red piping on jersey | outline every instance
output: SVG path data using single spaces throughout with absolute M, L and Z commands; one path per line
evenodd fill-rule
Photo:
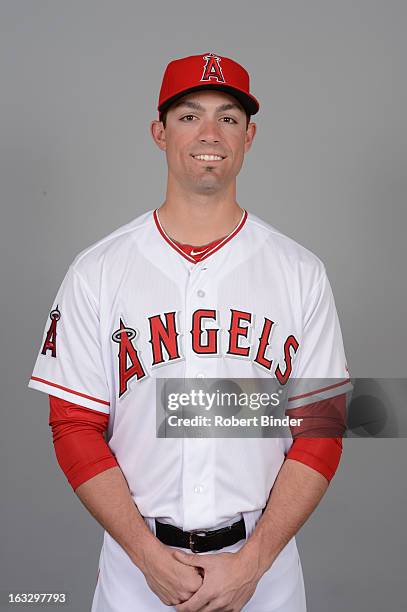
M 179 254 L 192 263 L 197 263 L 197 261 L 191 256 L 184 252 L 180 246 L 167 235 L 160 222 L 157 209 L 153 213 L 154 220 L 159 231 L 162 236 L 170 246 L 172 246 Z M 199 261 L 202 261 L 211 255 L 218 250 L 234 237 L 242 228 L 246 221 L 248 214 L 246 210 L 244 210 L 241 218 L 236 228 L 218 244 L 201 257 Z
M 343 381 L 339 382 L 326 387 L 320 388 L 310 392 L 301 395 L 295 396 L 289 398 L 288 401 L 292 401 L 300 399 L 314 395 L 314 394 L 336 388 L 350 382 L 350 378 L 348 378 Z
M 53 387 L 55 387 L 73 394 L 105 405 L 110 406 L 110 402 L 105 401 L 91 396 L 65 387 L 49 381 L 33 376 L 31 376 L 31 379 L 40 382 L 44 383 Z

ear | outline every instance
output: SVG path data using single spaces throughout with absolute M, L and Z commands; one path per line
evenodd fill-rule
M 164 126 L 162 122 L 157 120 L 153 120 L 150 125 L 150 131 L 153 139 L 156 144 L 161 150 L 166 151 L 166 143 L 165 130 Z
M 248 125 L 245 136 L 245 153 L 247 153 L 251 147 L 256 133 L 257 127 L 257 126 L 254 122 L 250 122 Z

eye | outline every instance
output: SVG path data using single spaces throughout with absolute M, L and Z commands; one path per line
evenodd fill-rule
M 183 121 L 188 118 L 197 118 L 193 115 L 187 115 L 185 116 L 184 116 L 179 120 Z
M 229 120 L 231 120 L 226 122 L 230 123 L 228 122 L 234 122 L 232 123 L 237 124 L 237 121 L 233 118 L 228 116 L 223 118 L 224 119 Z

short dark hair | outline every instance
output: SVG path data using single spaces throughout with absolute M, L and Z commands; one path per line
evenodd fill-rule
M 159 115 L 159 120 L 163 123 L 164 127 L 165 129 L 166 127 L 166 123 L 168 111 L 170 110 L 171 106 L 170 106 L 161 113 Z M 248 125 L 250 121 L 251 115 L 246 111 L 245 110 L 246 118 L 246 130 L 248 126 Z

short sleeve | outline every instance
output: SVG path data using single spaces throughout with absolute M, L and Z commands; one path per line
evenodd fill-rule
M 106 414 L 110 413 L 110 395 L 104 367 L 100 336 L 98 305 L 96 300 L 75 268 L 71 264 L 59 289 L 47 318 L 40 347 L 32 374 L 28 386 L 46 393 Z
M 293 409 L 311 403 L 316 402 L 348 392 L 352 390 L 339 320 L 331 286 L 323 266 L 321 276 L 306 300 L 303 311 L 303 329 L 298 351 L 294 364 L 292 385 L 288 397 L 288 408 Z

